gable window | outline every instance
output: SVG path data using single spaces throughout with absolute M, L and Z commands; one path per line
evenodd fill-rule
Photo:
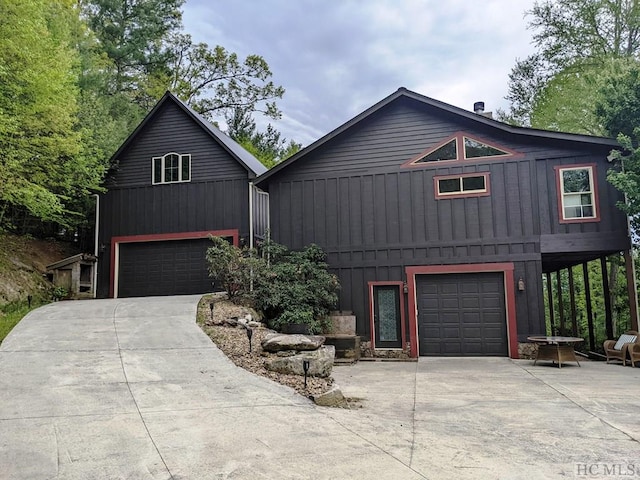
M 190 181 L 191 158 L 191 154 L 180 154 L 172 152 L 160 157 L 152 157 L 152 183 L 157 184 L 183 182 Z
M 563 223 L 599 221 L 599 208 L 597 204 L 597 195 L 595 179 L 595 164 L 564 167 L 556 167 L 557 181 L 559 197 L 558 202 L 559 206 L 560 222 Z
M 489 172 L 467 174 L 452 176 L 434 176 L 434 186 L 436 199 L 445 198 L 452 198 L 482 196 L 490 195 L 489 184 Z
M 452 162 L 483 159 L 481 160 L 498 160 L 502 158 L 520 156 L 522 155 L 510 149 L 493 144 L 487 141 L 476 138 L 469 135 L 459 132 L 444 140 L 403 164 L 403 167 L 434 166 L 439 162 Z

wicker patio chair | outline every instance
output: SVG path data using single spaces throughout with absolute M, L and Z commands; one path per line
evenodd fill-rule
M 603 345 L 606 356 L 606 361 L 608 364 L 610 360 L 620 360 L 624 366 L 626 364 L 627 354 L 630 346 L 638 345 L 640 337 L 639 333 L 636 331 L 629 331 L 620 336 L 618 340 L 606 340 Z
M 632 367 L 635 367 L 636 361 L 640 366 L 640 343 L 635 343 L 631 345 L 630 345 L 628 349 L 629 357 L 630 355 Z

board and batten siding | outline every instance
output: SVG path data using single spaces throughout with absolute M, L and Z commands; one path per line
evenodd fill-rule
M 266 181 L 270 197 L 271 230 L 274 240 L 295 249 L 314 242 L 326 251 L 331 268 L 339 275 L 342 287 L 339 308 L 356 313 L 358 333 L 369 336 L 367 281 L 405 280 L 405 266 L 513 262 L 515 279 L 523 278 L 527 288 L 517 292 L 518 337 L 522 342 L 529 333 L 544 333 L 542 286 L 541 236 L 593 233 L 594 247 L 602 246 L 601 238 L 624 237 L 626 218 L 614 205 L 621 197 L 606 181 L 606 148 L 553 139 L 543 139 L 512 134 L 442 111 L 434 112 L 410 99 L 399 99 L 381 109 L 274 175 Z M 577 224 L 559 224 L 555 165 L 597 162 L 599 197 L 603 215 L 600 222 Z M 515 157 L 471 160 L 418 167 L 402 167 L 404 163 L 456 133 L 461 132 L 518 152 Z M 463 174 L 487 173 L 491 195 L 465 198 L 435 198 L 434 176 Z
M 152 181 L 152 158 L 162 156 L 171 152 L 191 155 L 191 172 L 192 182 L 217 179 L 238 178 L 247 178 L 247 171 L 222 147 L 175 103 L 167 101 L 156 114 L 153 120 L 148 122 L 138 134 L 130 146 L 123 151 L 119 157 L 117 170 L 112 181 L 107 185 L 109 189 L 145 185 L 150 185 Z
M 237 229 L 240 236 L 247 236 L 249 232 L 249 176 L 247 170 L 236 160 L 175 103 L 169 101 L 164 104 L 151 121 L 147 122 L 131 143 L 119 156 L 117 169 L 107 186 L 108 191 L 101 196 L 99 242 L 106 247 L 99 258 L 98 296 L 105 297 L 109 295 L 109 276 L 111 256 L 111 237 L 163 234 Z M 191 180 L 187 182 L 152 185 L 152 159 L 170 152 L 191 155 Z

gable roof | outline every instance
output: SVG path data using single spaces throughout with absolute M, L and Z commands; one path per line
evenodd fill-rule
M 493 127 L 512 134 L 533 137 L 579 142 L 611 147 L 618 147 L 619 143 L 615 139 L 578 134 L 567 133 L 523 127 L 513 126 L 428 97 L 409 90 L 401 86 L 398 90 L 377 103 L 313 143 L 298 152 L 283 162 L 268 170 L 254 182 L 258 185 L 272 176 L 333 139 L 391 103 L 401 98 L 408 98 L 437 109 L 459 116 L 477 123 Z
M 166 102 L 172 101 L 186 113 L 190 117 L 207 133 L 215 140 L 239 163 L 251 174 L 257 176 L 264 173 L 268 170 L 263 164 L 236 142 L 212 124 L 172 93 L 168 90 L 133 132 L 129 136 L 110 159 L 116 159 L 129 146 L 144 127 L 151 121 Z

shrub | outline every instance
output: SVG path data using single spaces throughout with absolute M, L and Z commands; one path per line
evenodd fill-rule
M 206 257 L 208 263 L 209 274 L 214 280 L 214 286 L 217 282 L 223 290 L 227 293 L 229 299 L 235 302 L 239 299 L 250 295 L 252 278 L 261 275 L 263 267 L 263 261 L 255 256 L 247 249 L 242 250 L 220 237 L 211 237 L 213 245 L 207 250 Z
M 312 333 L 317 333 L 326 327 L 326 319 L 330 309 L 336 305 L 338 298 L 339 283 L 336 276 L 329 273 L 325 254 L 319 246 L 313 244 L 300 251 L 290 251 L 278 244 L 267 242 L 264 247 L 263 254 L 268 265 L 263 275 L 256 279 L 254 285 L 254 297 L 257 304 L 262 310 L 275 328 L 280 329 L 286 325 L 294 323 L 306 324 Z

